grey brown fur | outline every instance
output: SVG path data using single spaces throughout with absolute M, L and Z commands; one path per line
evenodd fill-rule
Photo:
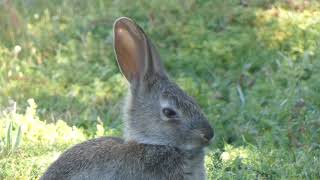
M 161 62 L 160 57 L 151 41 L 147 37 L 140 27 L 128 18 L 119 18 L 114 24 L 115 40 L 115 51 L 120 69 L 130 84 L 130 89 L 124 110 L 124 139 L 112 137 L 104 137 L 90 140 L 74 146 L 65 152 L 52 164 L 41 178 L 41 180 L 87 180 L 91 179 L 104 180 L 152 180 L 204 180 L 205 176 L 203 148 L 208 145 L 213 136 L 213 130 L 196 102 L 168 78 Z M 165 116 L 163 108 L 169 108 L 176 112 L 176 116 L 172 117 Z

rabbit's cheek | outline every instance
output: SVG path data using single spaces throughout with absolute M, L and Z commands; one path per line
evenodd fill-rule
M 199 140 L 198 138 L 191 136 L 190 137 L 190 133 L 185 140 L 184 144 L 181 145 L 181 149 L 182 148 L 186 150 L 190 150 L 197 149 L 203 146 Z
M 197 148 L 199 147 L 194 144 L 186 144 L 183 148 L 183 149 L 188 150 L 192 150 Z

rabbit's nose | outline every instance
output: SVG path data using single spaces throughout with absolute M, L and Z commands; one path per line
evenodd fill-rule
M 203 139 L 206 143 L 210 143 L 210 140 L 214 137 L 214 133 L 213 129 L 209 123 L 207 122 L 206 122 L 202 124 L 202 128 L 199 129 L 201 133 L 200 134 Z
M 214 132 L 211 126 L 210 127 L 203 130 L 203 136 L 206 140 L 210 141 L 214 136 Z

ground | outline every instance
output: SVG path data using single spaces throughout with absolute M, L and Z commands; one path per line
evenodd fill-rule
M 206 160 L 208 179 L 320 179 L 320 173 L 320 46 L 320 2 L 313 0 L 282 1 L 270 0 L 248 0 L 246 5 L 239 1 L 199 0 L 174 1 L 168 0 L 155 1 L 143 0 L 138 2 L 127 0 L 120 1 L 102 0 L 87 1 L 83 0 L 54 0 L 3 1 L 0 6 L 0 179 L 37 179 L 60 153 L 72 145 L 90 138 L 106 135 L 121 136 L 121 116 L 122 100 L 127 89 L 127 84 L 117 68 L 112 45 L 112 26 L 115 19 L 121 16 L 127 16 L 137 21 L 156 44 L 164 61 L 169 74 L 180 86 L 197 100 L 215 129 L 216 135 L 214 142 L 208 149 Z

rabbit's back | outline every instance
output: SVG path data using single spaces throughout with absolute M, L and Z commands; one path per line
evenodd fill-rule
M 121 138 L 107 137 L 103 137 L 101 138 L 93 139 L 77 145 L 68 150 L 59 157 L 48 169 L 41 179 L 44 180 L 60 179 L 58 180 L 69 179 L 78 179 L 76 180 L 85 179 L 111 179 L 128 179 L 132 180 L 139 179 L 184 179 L 184 174 L 183 170 L 184 162 L 184 156 L 182 152 L 176 148 L 168 146 L 157 145 L 139 144 L 135 142 L 124 142 Z

